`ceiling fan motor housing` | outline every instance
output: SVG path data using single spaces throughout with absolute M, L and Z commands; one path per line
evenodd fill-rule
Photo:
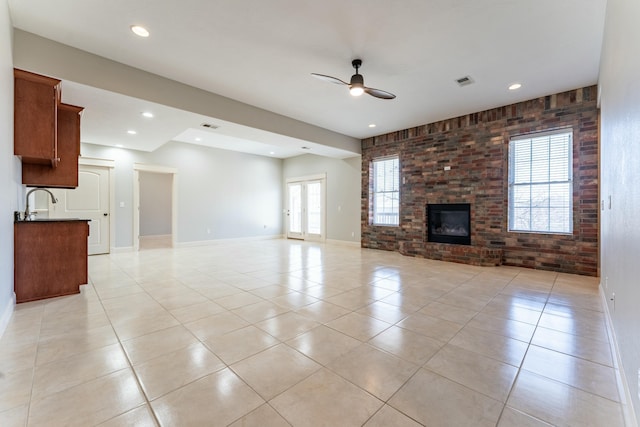
M 364 86 L 364 80 L 362 75 L 357 73 L 351 76 L 350 85 L 352 86 L 356 85 L 357 86 Z

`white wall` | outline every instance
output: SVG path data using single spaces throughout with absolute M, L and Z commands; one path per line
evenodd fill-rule
M 82 156 L 115 160 L 116 241 L 115 247 L 132 247 L 133 209 L 133 163 L 140 163 L 177 168 L 178 188 L 176 237 L 178 244 L 223 239 L 276 236 L 282 234 L 282 161 L 277 159 L 174 142 L 170 142 L 151 153 L 86 144 L 82 144 Z
M 640 16 L 640 2 L 636 0 L 609 0 L 607 4 L 607 14 L 600 72 L 601 106 L 601 197 L 606 207 L 601 213 L 601 284 L 607 297 L 625 373 L 637 419 L 640 419 L 640 401 L 638 397 L 640 377 L 640 263 L 640 79 L 640 58 L 638 47 L 640 39 L 640 26 L 637 21 Z M 615 292 L 615 303 L 611 300 Z
M 322 173 L 327 173 L 327 239 L 360 243 L 361 194 L 361 157 L 358 156 L 342 160 L 311 155 L 304 155 L 284 160 L 283 171 L 283 183 L 286 183 L 286 179 L 307 176 Z M 285 196 L 287 191 L 283 190 Z
M 140 232 L 140 236 L 154 236 L 169 235 L 172 233 L 171 226 L 171 210 L 172 174 L 147 172 L 139 172 L 139 184 L 140 194 L 139 198 L 140 206 L 139 222 Z
M 21 209 L 20 198 L 23 191 L 21 184 L 21 167 L 19 162 L 13 154 L 13 75 L 12 42 L 13 34 L 6 0 L 0 0 L 0 94 L 0 157 L 0 235 L 3 241 L 0 245 L 0 337 L 4 331 L 15 306 L 13 280 L 13 211 Z

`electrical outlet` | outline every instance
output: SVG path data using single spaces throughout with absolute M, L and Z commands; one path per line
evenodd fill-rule
M 355 237 L 355 232 L 352 231 L 351 233 L 351 237 Z
M 605 279 L 605 289 L 608 289 L 608 276 L 606 276 Z

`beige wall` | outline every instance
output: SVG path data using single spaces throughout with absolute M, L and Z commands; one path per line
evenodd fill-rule
M 360 225 L 360 168 L 361 160 L 360 156 L 340 160 L 312 155 L 303 155 L 283 160 L 283 186 L 287 179 L 307 176 L 317 174 L 326 173 L 327 181 L 327 201 L 326 205 L 327 223 L 326 239 L 335 240 L 346 242 L 352 242 L 359 245 L 361 240 Z M 283 191 L 286 198 L 286 189 Z M 286 199 L 284 204 L 286 208 Z
M 0 245 L 0 336 L 1 336 L 13 311 L 14 305 L 13 278 L 13 211 L 21 209 L 23 189 L 21 183 L 21 169 L 20 164 L 13 154 L 13 88 L 12 29 L 6 0 L 0 0 L 0 94 L 0 156 L 0 235 L 4 241 Z
M 640 308 L 640 264 L 639 260 L 640 246 L 640 58 L 638 54 L 640 3 L 636 0 L 608 0 L 600 74 L 601 102 L 601 200 L 605 208 L 601 212 L 601 284 L 607 300 L 633 405 L 635 409 L 636 418 L 640 419 Z

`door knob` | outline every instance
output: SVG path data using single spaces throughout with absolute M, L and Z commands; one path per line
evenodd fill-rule
M 104 218 L 105 217 L 109 215 L 107 213 L 103 213 Z

